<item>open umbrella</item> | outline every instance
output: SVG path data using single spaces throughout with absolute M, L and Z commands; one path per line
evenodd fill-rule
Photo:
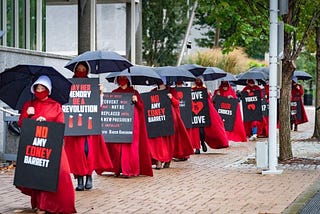
M 166 77 L 166 81 L 169 83 L 172 83 L 176 81 L 194 81 L 196 78 L 191 72 L 181 67 L 169 66 L 165 66 L 161 67 L 155 67 L 155 71 L 162 77 Z
M 224 72 L 226 73 L 226 76 L 219 79 L 221 81 L 237 81 L 237 78 L 235 77 L 236 76 L 228 72 Z
M 261 85 L 265 84 L 265 81 L 269 78 L 265 78 L 268 76 L 266 74 L 262 74 L 264 78 L 250 78 L 251 77 L 255 77 L 252 73 L 260 72 L 262 71 L 254 71 L 250 72 L 250 75 L 247 74 L 245 77 L 242 76 L 248 72 L 242 73 L 241 73 L 235 76 L 236 80 L 231 82 L 237 85 L 247 85 L 247 80 L 250 79 L 256 80 L 259 85 Z M 259 74 L 256 76 L 260 76 L 260 74 Z M 248 78 L 246 77 L 250 77 Z
M 226 72 L 221 69 L 217 67 L 207 67 L 206 69 L 201 76 L 202 76 L 205 81 L 216 80 L 224 77 L 228 74 Z
M 160 82 L 161 78 L 158 73 L 156 73 L 154 69 L 152 67 L 144 66 L 133 66 L 131 67 L 126 69 L 120 72 L 115 72 L 109 73 L 106 77 L 109 83 L 110 82 L 114 82 L 115 78 L 118 76 L 126 76 L 131 78 L 131 83 L 134 85 L 154 85 Z
M 268 75 L 264 72 L 263 73 L 262 69 L 251 68 L 251 69 L 245 72 L 237 77 L 238 80 L 246 80 L 250 79 L 259 80 L 266 80 L 268 79 Z
M 52 89 L 50 97 L 55 100 L 62 104 L 66 104 L 69 100 L 69 96 L 70 90 L 72 83 L 55 69 L 49 66 L 35 65 L 31 65 L 21 64 L 5 70 L 4 72 L 0 73 L 0 99 L 8 105 L 13 109 L 17 110 L 21 110 L 24 103 L 29 100 L 33 100 L 33 95 L 30 90 L 31 86 L 35 80 L 37 80 L 39 76 L 44 75 L 48 76 L 52 83 Z
M 299 70 L 295 70 L 293 76 L 297 77 L 298 80 L 308 80 L 312 79 L 312 76 L 308 73 L 304 71 Z
M 66 64 L 65 68 L 70 69 L 68 70 L 74 71 L 74 68 L 78 62 L 85 61 L 89 62 L 90 68 L 90 72 L 94 74 L 113 72 L 119 72 L 127 68 L 132 66 L 132 64 L 126 59 L 120 55 L 115 52 L 109 51 L 104 51 L 98 50 L 100 51 L 88 51 L 74 58 Z
M 177 67 L 180 67 L 189 71 L 196 77 L 197 77 L 203 74 L 204 72 L 207 68 L 208 67 L 204 67 L 200 65 L 194 64 L 184 64 Z

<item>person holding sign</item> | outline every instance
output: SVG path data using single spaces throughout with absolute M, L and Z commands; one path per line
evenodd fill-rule
M 210 122 L 210 126 L 200 127 L 195 127 L 191 128 L 191 132 L 193 147 L 196 149 L 195 154 L 200 154 L 200 141 L 202 148 L 203 152 L 207 152 L 206 142 L 210 148 L 216 149 L 229 147 L 229 144 L 225 130 L 223 122 L 220 116 L 213 105 L 212 100 L 210 93 L 208 93 L 207 100 L 209 110 Z M 198 77 L 195 81 L 195 85 L 191 87 L 193 92 L 204 90 L 208 90 L 207 89 L 204 84 L 202 79 Z
M 258 123 L 258 134 L 257 132 L 258 137 L 268 137 L 269 133 L 269 108 L 268 110 L 269 102 L 269 85 L 267 79 L 263 84 L 262 92 L 263 96 L 261 100 L 262 102 L 261 107 L 262 105 L 262 121 Z
M 105 146 L 103 135 L 93 135 L 71 136 L 64 136 L 65 145 L 65 149 L 68 157 L 71 172 L 77 180 L 77 184 L 76 191 L 82 191 L 91 189 L 93 186 L 92 174 L 94 170 L 98 175 L 105 171 L 110 171 L 112 168 L 112 164 L 106 145 Z M 79 62 L 75 67 L 74 74 L 73 78 L 88 78 L 90 68 L 87 62 Z M 86 178 L 85 183 L 84 182 L 84 177 Z
M 246 134 L 250 141 L 253 141 L 257 139 L 258 131 L 258 127 L 261 122 L 262 122 L 262 118 L 261 120 L 258 120 L 244 121 L 244 125 L 246 132 Z M 251 79 L 248 79 L 247 82 L 247 86 L 245 86 L 242 91 L 242 92 L 246 92 L 249 96 L 250 99 L 251 94 L 253 94 L 256 92 L 258 92 L 258 94 L 261 100 L 262 95 L 262 91 L 260 87 L 259 86 L 255 84 L 255 80 Z M 256 109 L 254 105 L 252 108 Z M 249 105 L 248 108 L 250 107 Z
M 70 175 L 70 170 L 68 160 L 64 148 L 62 147 L 59 176 L 58 181 L 58 187 L 56 192 L 50 192 L 22 187 L 18 187 L 23 193 L 31 196 L 31 204 L 33 209 L 36 208 L 38 214 L 47 212 L 54 213 L 76 213 L 75 204 L 75 195 L 72 182 Z M 64 123 L 64 115 L 62 109 L 61 104 L 49 97 L 51 92 L 52 86 L 50 78 L 46 76 L 40 76 L 33 84 L 31 87 L 31 92 L 36 96 L 34 100 L 26 102 L 23 107 L 19 119 L 19 125 L 22 127 L 23 119 L 30 118 L 39 121 L 43 121 Z
M 158 170 L 162 168 L 169 168 L 172 159 L 174 158 L 181 159 L 188 158 L 193 152 L 192 144 L 189 138 L 189 136 L 180 115 L 179 101 L 177 93 L 175 89 L 166 85 L 166 77 L 162 77 L 162 81 L 160 81 L 157 88 L 152 89 L 152 91 L 167 91 L 167 97 L 169 98 L 171 105 L 173 122 L 174 134 L 172 135 L 149 138 L 152 160 Z
M 235 115 L 233 130 L 231 131 L 227 131 L 226 129 L 226 132 L 228 139 L 237 142 L 247 142 L 246 134 L 244 126 L 239 103 L 237 103 L 237 105 Z M 214 96 L 213 101 L 216 96 L 221 96 L 226 97 L 229 99 L 233 99 L 231 98 L 237 99 L 237 95 L 233 89 L 230 85 L 228 81 L 221 81 L 219 88 L 214 91 Z
M 125 76 L 118 76 L 115 80 L 119 87 L 111 92 L 116 93 L 129 93 L 133 94 L 131 102 L 134 106 L 133 131 L 133 137 L 131 143 L 124 143 L 106 142 L 110 155 L 113 165 L 113 171 L 116 176 L 120 176 L 129 177 L 142 175 L 153 176 L 151 160 L 147 134 L 145 118 L 144 113 L 144 105 L 141 97 L 138 91 L 133 88 L 130 84 L 129 78 Z
M 293 77 L 292 81 L 291 98 L 291 130 L 298 131 L 298 124 L 300 124 L 308 122 L 308 118 L 306 113 L 302 99 L 302 97 L 304 94 L 304 90 L 301 84 L 298 83 L 297 77 Z

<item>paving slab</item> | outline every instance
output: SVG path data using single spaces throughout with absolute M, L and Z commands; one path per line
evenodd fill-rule
M 320 177 L 320 171 L 317 166 L 295 165 L 278 165 L 284 172 L 278 175 L 269 175 L 261 174 L 261 169 L 256 168 L 255 164 L 244 164 L 249 157 L 254 157 L 255 151 L 255 142 L 240 143 L 231 142 L 229 148 L 217 150 L 211 149 L 207 152 L 192 156 L 189 160 L 182 162 L 172 162 L 169 169 L 154 170 L 154 177 L 143 176 L 130 178 L 115 177 L 109 173 L 99 176 L 94 174 L 93 179 L 94 186 L 92 190 L 80 192 L 76 192 L 76 208 L 79 213 L 97 214 L 108 213 L 112 214 L 123 213 L 148 214 L 168 214 L 175 213 L 192 214 L 196 213 L 241 214 L 281 213 L 293 207 L 294 202 L 318 181 Z M 30 198 L 20 192 L 13 185 L 14 169 L 1 172 L 0 177 L 0 214 L 19 213 L 34 213 L 30 208 Z M 301 125 L 298 132 L 292 132 L 292 138 L 297 140 L 293 142 L 294 155 L 298 157 L 305 157 L 320 158 L 320 148 L 317 142 L 303 141 L 303 139 L 312 137 L 313 129 L 314 108 L 307 107 L 310 123 Z M 292 210 L 298 211 L 306 204 L 307 200 Z M 268 140 L 260 138 L 261 142 Z

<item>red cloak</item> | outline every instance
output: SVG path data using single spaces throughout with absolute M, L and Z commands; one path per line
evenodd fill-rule
M 187 131 L 181 118 L 180 114 L 179 105 L 179 101 L 177 98 L 177 94 L 176 90 L 170 87 L 166 87 L 172 95 L 171 102 L 172 113 L 173 117 L 174 129 L 174 134 L 170 136 L 164 136 L 152 138 L 149 138 L 150 149 L 152 158 L 153 160 L 157 160 L 163 162 L 167 162 L 171 161 L 173 157 L 178 158 L 187 158 L 194 153 L 190 139 Z M 151 91 L 155 91 L 158 89 L 156 88 Z
M 238 102 L 237 106 L 235 116 L 234 126 L 233 131 L 226 131 L 226 133 L 228 140 L 231 140 L 235 142 L 247 142 L 246 134 L 245 129 L 243 123 L 242 115 L 241 112 L 240 105 Z M 214 96 L 217 95 L 223 96 L 229 98 L 229 97 L 238 99 L 237 98 L 236 94 L 233 89 L 228 82 L 228 86 L 226 87 L 227 86 L 222 87 L 220 84 L 219 88 L 214 91 Z M 227 88 L 227 90 L 224 90 L 224 88 Z
M 244 125 L 247 137 L 250 137 L 252 134 L 252 129 L 253 127 L 257 127 L 257 135 L 260 131 L 261 134 L 260 128 L 259 130 L 259 125 L 262 121 L 263 120 L 259 121 L 258 120 L 254 121 L 244 121 Z M 258 91 L 260 92 L 260 97 L 262 97 L 263 96 L 262 91 L 260 87 L 256 85 L 251 86 L 249 85 L 248 85 L 244 87 L 242 91 L 244 92 L 245 91 L 249 92 Z
M 22 187 L 17 187 L 23 193 L 27 195 L 31 196 L 31 205 L 33 209 L 36 208 L 47 211 L 51 213 L 76 213 L 75 204 L 75 196 L 73 184 L 70 175 L 70 170 L 68 160 L 63 146 L 62 148 L 60 166 L 59 176 L 58 181 L 58 187 L 56 192 L 50 192 L 38 190 Z M 21 127 L 23 118 L 28 118 L 27 109 L 28 107 L 33 106 L 35 109 L 35 113 L 30 119 L 35 119 L 41 116 L 45 117 L 46 121 L 64 123 L 64 113 L 62 112 L 62 108 L 60 104 L 49 97 L 46 101 L 40 101 L 36 99 L 32 101 L 26 102 L 23 107 L 21 113 L 19 120 L 19 124 Z
M 71 172 L 76 176 L 82 176 L 91 175 L 94 170 L 99 176 L 105 171 L 111 171 L 113 167 L 107 147 L 104 141 L 103 135 L 91 135 L 87 136 L 64 136 L 65 146 L 65 150 L 67 154 Z M 87 141 L 88 150 L 86 155 L 85 148 L 85 141 Z
M 297 101 L 301 102 L 301 117 L 300 119 L 296 118 L 295 119 L 293 122 L 295 123 L 293 124 L 300 124 L 308 122 L 308 118 L 305 109 L 304 104 L 302 98 L 302 97 L 304 94 L 304 90 L 302 86 L 302 85 L 298 84 L 292 85 L 291 96 L 291 101 Z
M 145 118 L 144 113 L 144 105 L 140 95 L 137 90 L 132 87 L 127 87 L 125 90 L 120 87 L 112 91 L 119 93 L 132 93 L 137 96 L 138 101 L 137 101 L 134 106 L 133 131 L 133 138 L 131 143 L 107 143 L 107 145 L 113 165 L 113 172 L 118 175 L 121 173 L 125 176 L 135 176 L 142 175 L 153 176 L 152 166 L 147 134 Z
M 229 147 L 229 144 L 227 136 L 225 130 L 223 122 L 220 116 L 213 105 L 212 100 L 210 94 L 208 94 L 208 103 L 210 118 L 210 126 L 204 127 L 205 135 L 205 141 L 208 145 L 210 148 L 217 149 Z M 189 135 L 193 137 L 191 137 L 193 148 L 198 149 L 200 148 L 200 139 L 199 128 L 196 127 L 194 128 L 189 129 Z M 203 86 L 195 86 L 197 87 L 192 87 L 192 90 L 200 90 L 207 89 Z

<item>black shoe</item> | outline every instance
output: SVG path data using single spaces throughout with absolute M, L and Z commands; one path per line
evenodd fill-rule
M 83 191 L 84 189 L 84 181 L 83 176 L 78 176 L 77 178 L 78 184 L 75 190 L 78 191 Z
M 207 147 L 205 143 L 203 142 L 201 142 L 202 151 L 205 152 L 207 152 Z
M 165 162 L 163 166 L 163 168 L 169 168 L 170 166 L 170 160 L 169 162 Z
M 196 149 L 194 153 L 195 154 L 200 154 L 200 150 L 198 149 Z
M 93 185 L 92 184 L 92 176 L 91 175 L 87 175 L 86 178 L 85 189 L 91 189 Z

